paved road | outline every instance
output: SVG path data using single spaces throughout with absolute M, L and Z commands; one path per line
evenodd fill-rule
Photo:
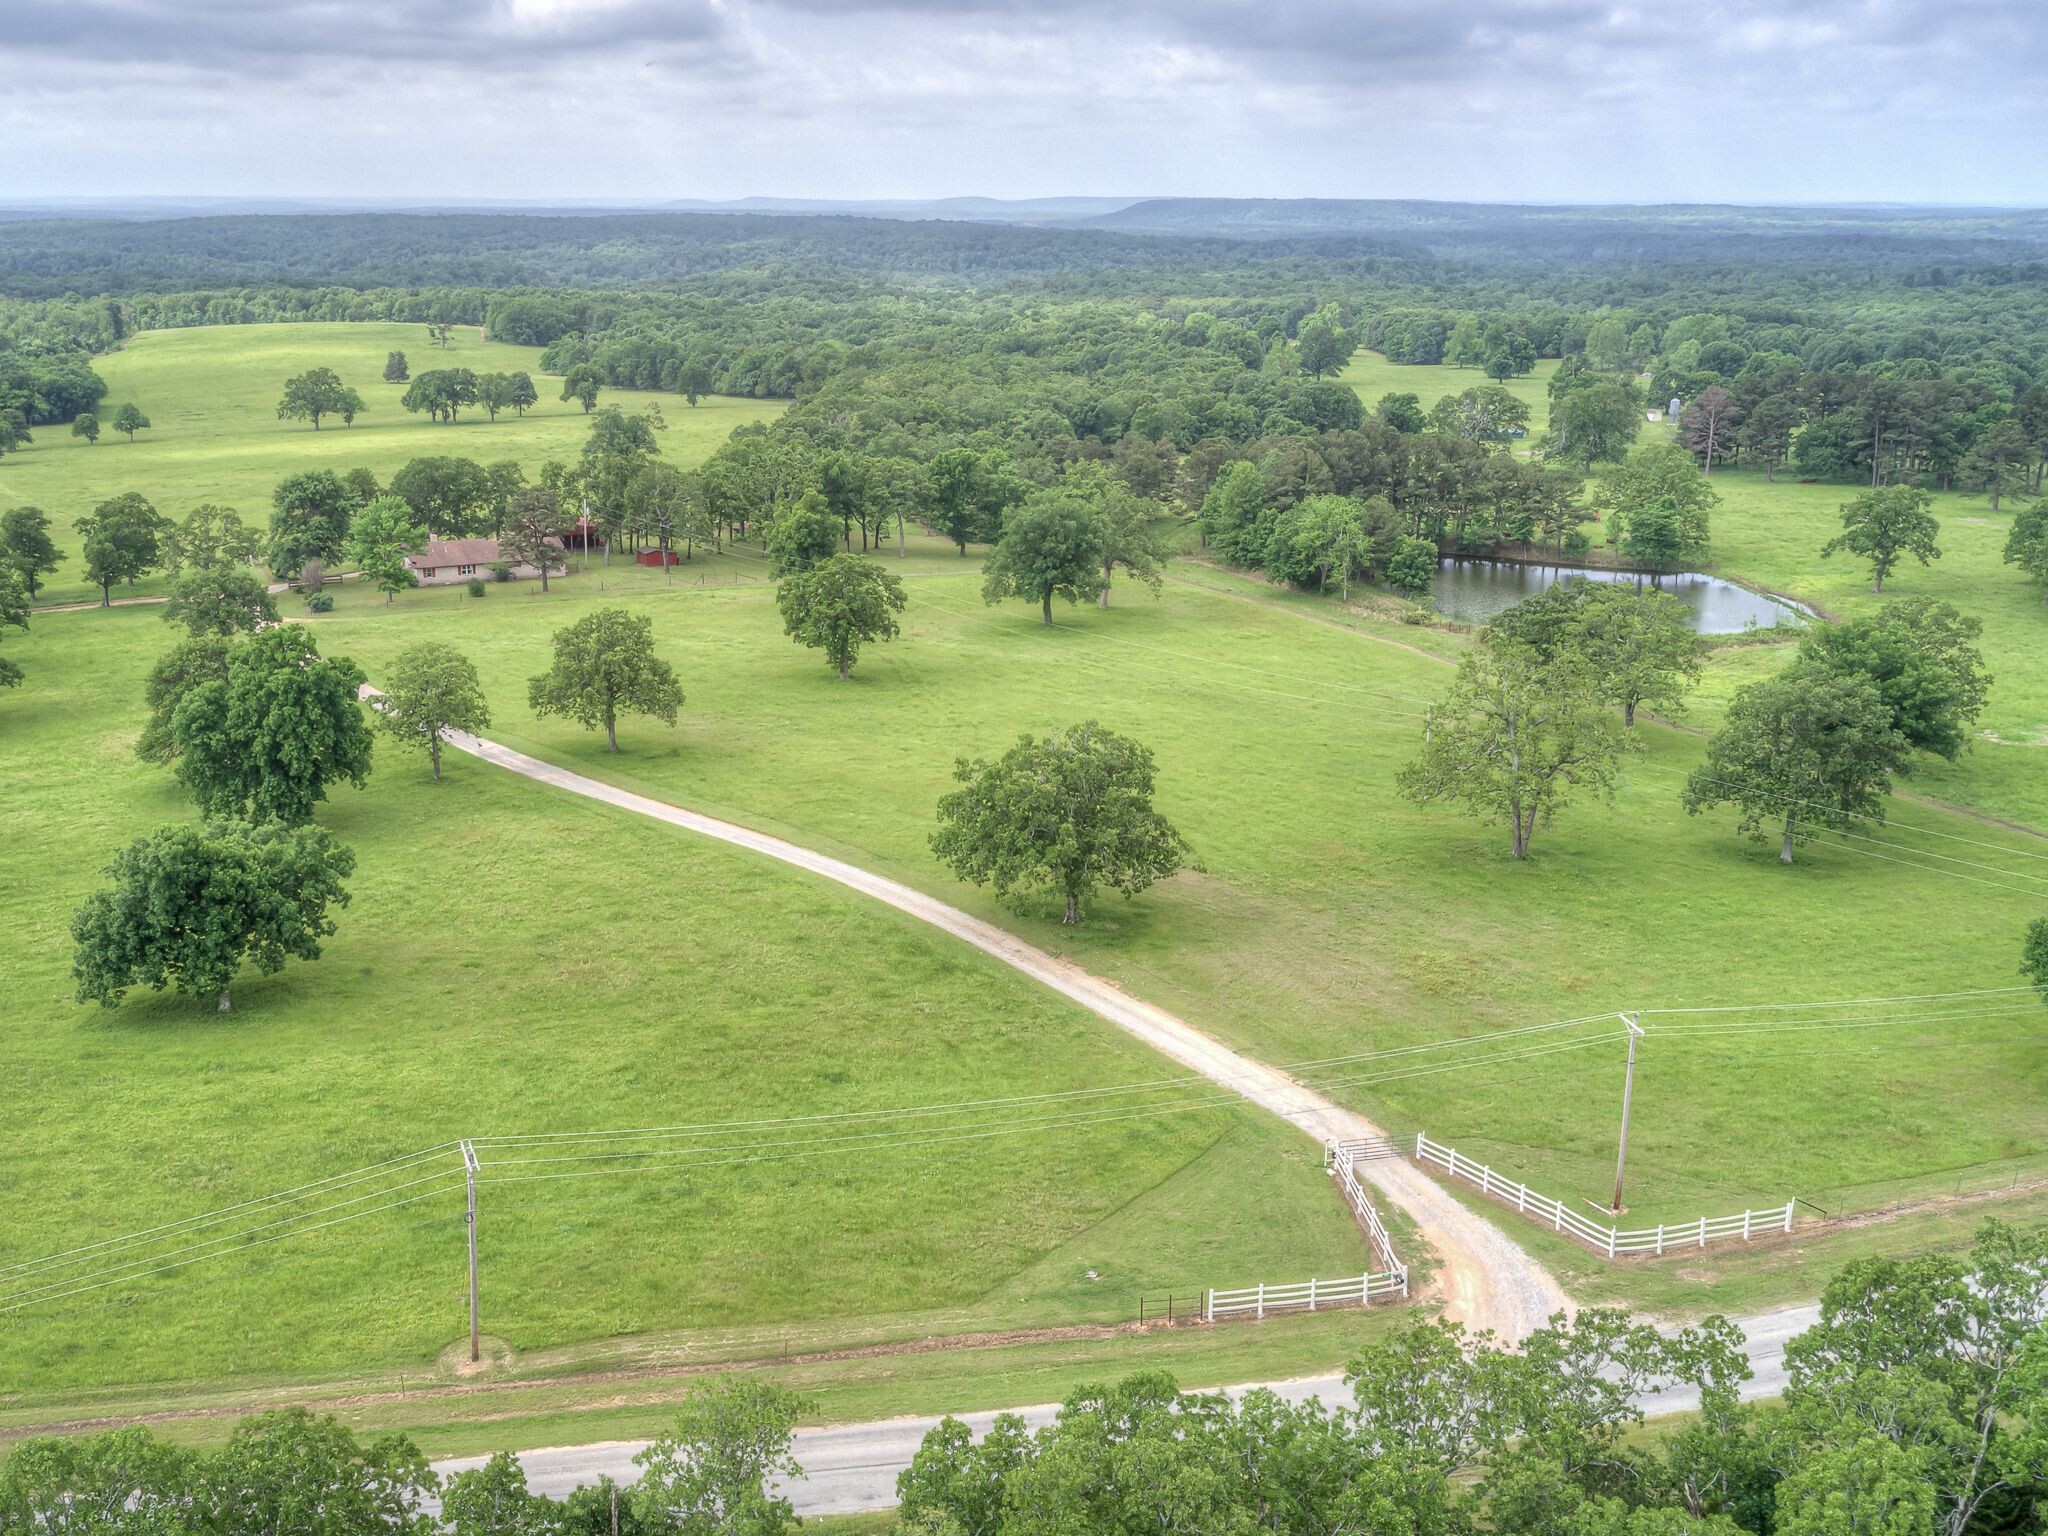
M 941 1421 L 935 1417 L 907 1417 L 873 1422 L 802 1430 L 795 1437 L 795 1453 L 807 1476 L 787 1489 L 798 1512 L 807 1516 L 851 1513 L 894 1506 L 897 1475 L 906 1467 L 928 1431 Z M 520 1455 L 531 1489 L 558 1498 L 607 1474 L 623 1486 L 639 1476 L 632 1459 L 647 1442 L 606 1442 L 529 1451 Z M 1755 1377 L 1743 1387 L 1746 1398 L 1774 1396 L 1782 1391 L 1785 1379 L 1783 1349 L 1788 1340 L 1818 1320 L 1818 1307 L 1807 1306 L 1740 1319 Z M 1290 1402 L 1315 1397 L 1332 1404 L 1349 1401 L 1340 1374 L 1267 1384 Z M 1689 1411 L 1697 1406 L 1697 1394 L 1688 1388 L 1647 1397 L 1642 1406 L 1651 1415 Z M 1053 1421 L 1057 1405 L 1037 1405 L 1015 1410 L 1033 1429 Z M 435 1471 L 443 1476 L 482 1464 L 482 1457 L 435 1463 Z M 997 1415 L 992 1411 L 958 1415 L 979 1436 Z M 1242 1386 L 1226 1389 L 1235 1397 L 1252 1388 Z
M 1380 1136 L 1377 1126 L 1274 1068 L 1240 1054 L 1177 1017 L 1068 962 L 909 886 L 771 835 L 619 788 L 485 739 L 451 731 L 447 740 L 457 749 L 538 782 L 750 850 L 842 884 L 937 927 L 1056 990 L 1180 1064 L 1290 1122 L 1318 1142 Z M 1415 1221 L 1441 1261 L 1438 1280 L 1446 1316 L 1511 1341 L 1524 1337 L 1570 1304 L 1553 1277 L 1497 1226 L 1468 1210 L 1433 1179 L 1398 1158 L 1361 1163 L 1356 1171 Z M 364 697 L 374 699 L 378 690 L 365 686 Z

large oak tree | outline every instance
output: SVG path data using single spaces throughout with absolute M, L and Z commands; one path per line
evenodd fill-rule
M 1144 746 L 1090 721 L 1043 740 L 1027 735 L 997 761 L 958 759 L 954 776 L 963 787 L 942 798 L 937 809 L 942 828 L 930 838 L 934 853 L 962 879 L 991 886 L 999 900 L 1015 906 L 1048 889 L 1064 901 L 1063 924 L 1075 924 L 1096 888 L 1104 884 L 1130 898 L 1190 862 L 1190 849 L 1178 830 L 1153 807 L 1154 759 Z
M 202 827 L 168 825 L 131 844 L 106 868 L 113 885 L 90 896 L 72 918 L 77 999 L 114 1007 L 131 987 L 174 988 L 193 998 L 216 998 L 220 1012 L 229 1010 L 232 978 L 248 962 L 267 975 L 281 970 L 286 958 L 316 959 L 320 940 L 336 931 L 328 907 L 348 905 L 343 881 L 354 871 L 354 854 L 319 827 L 217 821 Z

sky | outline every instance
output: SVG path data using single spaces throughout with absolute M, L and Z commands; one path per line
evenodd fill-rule
M 0 197 L 184 195 L 570 199 L 1144 195 L 1387 197 L 1536 201 L 1907 202 L 2048 204 L 2048 0 L 1681 0 L 1626 5 L 1569 0 L 62 0 L 8 0 L 0 9 L 0 137 L 7 145 Z

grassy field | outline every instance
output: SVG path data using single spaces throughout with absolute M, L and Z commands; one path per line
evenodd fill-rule
M 341 791 L 320 818 L 360 855 L 353 902 L 320 962 L 241 982 L 231 1015 L 141 993 L 113 1012 L 71 1001 L 67 917 L 116 846 L 152 825 L 193 815 L 168 774 L 133 761 L 142 671 L 172 636 L 153 608 L 46 615 L 9 652 L 29 674 L 0 704 L 0 926 L 10 937 L 0 979 L 0 1266 L 175 1220 L 465 1135 L 704 1122 L 964 1100 L 1157 1078 L 1161 1063 L 1105 1025 L 921 925 L 778 866 L 457 760 L 437 786 L 419 759 L 383 749 L 368 791 Z M 1364 1250 L 1308 1143 L 1276 1122 L 1224 1109 L 950 1145 L 905 1142 L 829 1156 L 485 1190 L 485 1329 L 520 1352 L 666 1330 L 839 1323 L 885 1337 L 1126 1317 L 1141 1293 L 1357 1270 Z M 17 1406 L 112 1383 L 286 1378 L 364 1368 L 428 1369 L 464 1329 L 462 1203 L 458 1179 L 431 1199 L 304 1237 L 0 1316 L 7 1365 L 0 1403 Z
M 290 473 L 367 467 L 383 481 L 416 456 L 452 454 L 487 462 L 514 459 L 531 475 L 547 459 L 573 460 L 586 436 L 586 418 L 578 402 L 557 400 L 559 381 L 540 376 L 540 349 L 483 341 L 474 327 L 456 329 L 446 349 L 429 345 L 423 325 L 306 323 L 205 328 L 143 333 L 94 365 L 110 387 L 101 415 L 130 400 L 154 423 L 131 442 L 107 428 L 96 445 L 70 436 L 66 426 L 36 428 L 33 445 L 0 461 L 0 507 L 35 504 L 50 515 L 58 546 L 71 555 L 37 599 L 46 604 L 99 598 L 79 568 L 72 522 L 109 496 L 133 489 L 174 520 L 205 501 L 234 507 L 259 528 L 268 524 L 273 487 Z M 503 412 L 495 423 L 473 408 L 452 425 L 438 425 L 399 406 L 406 386 L 382 382 L 386 353 L 405 350 L 414 374 L 440 366 L 533 373 L 541 402 L 522 418 Z M 680 396 L 606 390 L 600 401 L 635 409 L 658 403 L 670 427 L 661 441 L 664 457 L 685 465 L 704 459 L 736 426 L 779 415 L 782 402 L 706 397 L 693 409 Z M 275 415 L 284 380 L 317 365 L 332 368 L 364 397 L 368 408 L 350 427 L 331 420 L 318 431 Z M 137 584 L 136 594 L 160 589 L 160 577 Z
M 2041 846 L 2026 835 L 1917 804 L 1882 841 L 1811 848 L 1792 869 L 1733 834 L 1730 815 L 1685 816 L 1676 793 L 1733 686 L 1785 663 L 1785 647 L 1720 651 L 1687 730 L 1647 724 L 1615 805 L 1575 804 L 1517 866 L 1500 834 L 1392 791 L 1464 637 L 1360 614 L 1187 562 L 1157 600 L 1122 584 L 1108 612 L 982 607 L 976 562 L 922 539 L 899 564 L 911 592 L 903 639 L 864 655 L 851 685 L 783 637 L 758 552 L 742 549 L 662 574 L 624 564 L 568 573 L 545 598 L 532 584 L 404 593 L 395 604 L 346 586 L 314 632 L 377 676 L 407 644 L 446 639 L 477 660 L 504 740 L 547 758 L 855 859 L 996 919 L 1270 1061 L 1287 1064 L 1400 1131 L 1423 1127 L 1564 1198 L 1600 1196 L 1611 1169 L 1621 1061 L 1610 1020 L 1538 1037 L 1586 1049 L 1511 1061 L 1491 1031 L 1617 1011 L 1917 994 L 2010 985 Z M 368 792 L 343 792 L 321 818 L 360 850 L 357 901 L 321 964 L 246 983 L 230 1019 L 144 999 L 106 1015 L 70 1003 L 64 921 L 121 839 L 189 812 L 167 775 L 132 762 L 142 672 L 171 634 L 148 608 L 42 616 L 6 649 L 30 680 L 1 700 L 1 918 L 23 941 L 0 985 L 14 1027 L 0 1044 L 0 1264 L 469 1133 L 740 1118 L 1014 1093 L 1157 1077 L 1160 1063 L 990 963 L 838 890 L 455 759 L 446 784 L 387 752 Z M 743 1332 L 844 1324 L 868 1339 L 1125 1316 L 1140 1292 L 1354 1269 L 1357 1243 L 1300 1141 L 1266 1121 L 1231 1114 L 1132 1121 L 1010 1149 L 751 1166 L 715 1176 L 540 1186 L 494 1207 L 486 1250 L 486 1330 L 570 1371 L 651 1334 L 730 1352 Z M 1630 1164 L 1632 1220 L 1673 1220 L 1804 1196 L 1843 1210 L 1884 1204 L 1897 1190 L 2039 1167 L 2048 1154 L 2048 1059 L 2029 1009 L 1960 1023 L 1899 1010 L 1883 1028 L 1649 1039 L 1638 1072 Z M 8 1325 L 14 1412 L 103 1384 L 427 1367 L 462 1328 L 460 1208 L 455 1201 L 162 1279 Z M 1160 801 L 1205 865 L 1065 930 L 1051 908 L 1016 917 L 938 869 L 925 843 L 954 760 L 1093 716 L 1157 752 Z M 137 400 L 162 427 L 220 352 L 222 447 L 197 424 L 151 494 L 166 511 L 229 494 L 255 508 L 305 448 L 393 439 L 384 473 L 412 454 L 532 436 L 537 456 L 573 452 L 581 413 L 447 431 L 405 420 L 314 435 L 267 421 L 266 381 L 345 353 L 366 369 L 413 328 L 299 327 L 318 345 L 285 355 L 260 328 L 139 338 L 108 372 L 184 347 L 178 391 Z M 647 613 L 689 696 L 678 728 L 624 721 L 621 752 L 524 706 L 554 628 L 604 602 Z M 1855 572 L 1814 558 L 1847 491 L 1718 479 L 1728 499 L 1714 525 L 1721 568 L 1853 612 Z M 1948 559 L 1896 581 L 1986 613 L 2000 740 L 2040 719 L 2030 593 L 1983 550 L 2003 533 L 1946 498 Z M 1985 742 L 1960 767 L 1915 775 L 1929 793 L 2026 815 L 2033 748 Z M 164 447 L 58 445 L 51 435 L 0 471 L 8 495 L 61 458 L 87 467 Z M 1586 1294 L 1681 1305 L 1667 1271 L 1565 1267 Z M 1824 1243 L 1806 1265 L 1729 1281 L 1731 1299 L 1807 1285 L 1828 1260 Z M 1463 388 L 1469 372 L 1398 368 L 1386 388 Z M 1467 1044 L 1393 1063 L 1334 1059 L 1452 1040 Z M 252 490 L 189 489 L 218 460 Z
M 850 687 L 783 639 L 766 589 L 662 588 L 652 572 L 613 572 L 605 598 L 647 614 L 690 696 L 679 729 L 631 725 L 616 758 L 577 729 L 529 717 L 522 682 L 545 661 L 545 631 L 598 601 L 581 576 L 547 599 L 525 588 L 474 601 L 452 593 L 411 593 L 393 608 L 353 593 L 317 626 L 372 670 L 419 637 L 447 638 L 477 659 L 507 741 L 591 773 L 794 836 L 868 863 L 1005 922 L 1274 1062 L 1304 1062 L 1622 1008 L 1895 995 L 2008 984 L 2021 924 L 2004 892 L 1847 848 L 1815 848 L 1790 870 L 1732 833 L 1729 816 L 1687 817 L 1676 792 L 1699 750 L 1696 736 L 1651 726 L 1616 807 L 1574 806 L 1516 867 L 1498 833 L 1395 797 L 1391 777 L 1415 749 L 1420 708 L 1446 681 L 1442 634 L 1365 621 L 1325 624 L 1257 584 L 1198 568 L 1155 601 L 1120 591 L 1110 611 L 1065 611 L 1050 632 L 1020 606 L 988 611 L 951 556 L 913 554 L 905 638 L 864 658 Z M 2029 1019 L 2001 1018 L 1964 1029 L 1906 1027 L 1825 1038 L 1673 1040 L 1644 1052 L 1632 1159 L 1636 1208 L 1653 1222 L 1847 1183 L 2048 1153 L 2048 1117 L 2035 1093 L 2048 1069 Z M 955 754 L 997 752 L 1017 735 L 1095 716 L 1137 735 L 1159 754 L 1161 802 L 1207 864 L 1132 903 L 1108 899 L 1078 931 L 1059 928 L 1051 911 L 1013 918 L 937 869 L 924 843 Z M 1620 1051 L 1614 1043 L 1549 1059 L 1369 1083 L 1369 1066 L 1311 1073 L 1392 1124 L 1521 1149 L 1563 1195 L 1596 1194 L 1614 1134 Z M 1918 812 L 2006 847 L 2004 833 Z
M 1843 554 L 1824 560 L 1819 551 L 1840 529 L 1840 509 L 1861 487 L 1831 484 L 1768 483 L 1759 473 L 1717 470 L 1713 478 L 1723 504 L 1712 513 L 1715 564 L 1847 618 L 1872 612 L 1894 597 L 1927 596 L 1949 601 L 1984 624 L 1981 644 L 1995 681 L 1974 747 L 1957 765 L 1929 761 L 1914 771 L 1913 787 L 1930 795 L 2048 828 L 2048 775 L 2042 758 L 2048 746 L 2048 608 L 2037 585 L 2001 558 L 2015 508 L 2009 500 L 1993 515 L 1985 498 L 1950 494 L 1935 497 L 1942 557 L 1925 568 L 1910 561 L 1893 573 L 1882 595 L 1872 594 L 1868 567 Z M 1709 693 L 1718 698 L 1781 663 L 1784 654 L 1768 651 L 1727 657 Z
M 1381 353 L 1360 348 L 1337 378 L 1356 391 L 1369 413 L 1386 393 L 1414 393 L 1425 413 L 1442 397 L 1494 382 L 1479 368 L 1459 368 L 1440 365 L 1405 365 L 1392 363 Z M 1544 433 L 1548 410 L 1547 384 L 1558 363 L 1556 359 L 1543 359 L 1532 374 L 1508 380 L 1505 387 L 1530 408 L 1530 439 L 1539 438 Z

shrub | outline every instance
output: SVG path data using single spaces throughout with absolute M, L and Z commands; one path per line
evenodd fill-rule
M 492 565 L 490 569 L 493 580 L 500 583 L 510 582 L 513 578 L 512 565 L 508 562 L 500 561 Z
M 485 597 L 487 589 L 485 583 L 480 577 L 470 577 L 466 584 L 468 595 L 473 598 Z
M 1591 537 L 1585 530 L 1576 528 L 1565 532 L 1561 545 L 1561 554 L 1564 559 L 1572 561 L 1583 561 L 1589 556 L 1591 548 Z
M 334 605 L 334 601 L 332 595 L 323 591 L 316 592 L 307 598 L 306 603 L 308 610 L 314 613 L 325 613 L 331 611 Z

